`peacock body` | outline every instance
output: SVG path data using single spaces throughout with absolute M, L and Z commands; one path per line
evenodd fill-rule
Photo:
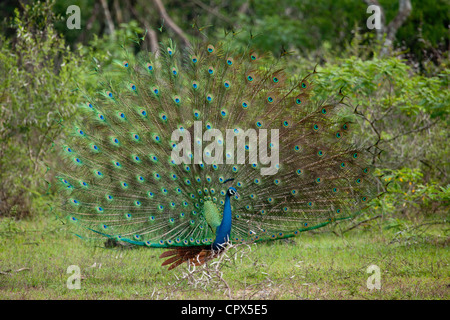
M 163 264 L 171 264 L 170 269 L 186 261 L 199 265 L 218 254 L 226 243 L 254 242 L 286 238 L 331 223 L 336 220 L 349 218 L 362 209 L 375 194 L 375 184 L 368 165 L 367 152 L 350 143 L 350 124 L 337 114 L 342 104 L 342 96 L 318 103 L 311 100 L 315 72 L 294 83 L 288 81 L 283 68 L 271 59 L 257 54 L 250 45 L 235 51 L 228 42 L 215 45 L 199 44 L 182 52 L 170 41 L 161 47 L 158 57 L 150 53 L 139 57 L 128 55 L 114 68 L 115 82 L 98 72 L 100 89 L 97 96 L 84 96 L 85 102 L 79 106 L 82 120 L 70 129 L 71 133 L 61 147 L 64 160 L 56 179 L 62 196 L 62 208 L 71 224 L 78 227 L 76 233 L 80 238 L 149 247 L 172 248 L 160 257 L 171 257 Z

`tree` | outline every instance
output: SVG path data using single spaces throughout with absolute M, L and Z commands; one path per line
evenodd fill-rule
M 398 30 L 403 24 L 411 13 L 412 9 L 411 0 L 399 0 L 399 9 L 397 14 L 394 19 L 393 18 L 386 27 L 386 22 L 385 11 L 377 0 L 363 0 L 369 5 L 377 5 L 380 9 L 381 19 L 381 28 L 377 29 L 377 39 L 380 41 L 384 41 L 380 52 L 380 56 L 386 56 L 392 48 Z

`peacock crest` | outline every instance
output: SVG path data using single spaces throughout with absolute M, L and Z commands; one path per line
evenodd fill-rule
M 350 131 L 352 124 L 339 116 L 343 98 L 339 94 L 319 103 L 311 99 L 316 71 L 295 82 L 289 80 L 280 62 L 258 53 L 250 45 L 234 50 L 231 41 L 216 44 L 200 43 L 182 52 L 170 41 L 161 46 L 158 57 L 150 53 L 138 57 L 127 55 L 114 66 L 115 80 L 109 79 L 99 71 L 98 76 L 100 88 L 96 96 L 84 95 L 84 101 L 79 107 L 82 121 L 73 125 L 68 138 L 61 146 L 63 168 L 56 177 L 62 198 L 62 208 L 71 224 L 78 226 L 76 234 L 83 239 L 125 243 L 133 245 L 171 249 L 161 255 L 172 268 L 186 261 L 196 264 L 202 264 L 219 252 L 225 243 L 257 242 L 292 237 L 304 231 L 322 227 L 334 221 L 354 217 L 376 194 L 376 186 L 369 166 L 370 152 L 351 143 Z

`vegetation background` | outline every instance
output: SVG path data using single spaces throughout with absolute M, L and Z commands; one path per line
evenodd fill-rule
M 0 258 L 0 297 L 13 299 L 22 298 L 224 298 L 426 298 L 449 299 L 449 215 L 450 195 L 449 172 L 449 129 L 450 98 L 449 87 L 450 6 L 447 0 L 313 0 L 71 0 L 21 1 L 5 0 L 0 3 Z M 258 48 L 284 58 L 291 77 L 304 75 L 316 68 L 320 72 L 315 89 L 319 98 L 323 92 L 338 92 L 341 88 L 362 114 L 358 136 L 377 145 L 382 151 L 376 163 L 378 173 L 383 173 L 387 190 L 383 197 L 374 201 L 366 214 L 350 222 L 341 223 L 290 242 L 262 246 L 249 252 L 238 247 L 231 257 L 246 257 L 235 273 L 221 268 L 211 272 L 211 283 L 188 271 L 178 276 L 159 270 L 155 252 L 106 253 L 89 251 L 65 232 L 51 203 L 57 200 L 47 181 L 53 173 L 47 170 L 59 161 L 52 142 L 66 135 L 59 119 L 75 119 L 80 98 L 75 89 L 78 85 L 93 89 L 96 80 L 91 73 L 93 61 L 106 66 L 121 54 L 121 43 L 133 50 L 157 50 L 160 41 L 173 37 L 182 47 L 199 36 L 199 27 L 213 42 L 227 32 L 235 32 L 238 43 L 253 35 Z M 376 264 L 390 276 L 379 292 L 367 290 L 365 268 L 372 263 Z M 81 265 L 85 290 L 68 290 L 65 285 L 67 267 L 72 264 Z M 67 10 L 70 5 L 80 6 L 81 29 L 67 29 Z M 370 4 L 381 7 L 381 30 L 367 28 L 366 22 L 372 13 L 366 11 Z M 145 39 L 142 46 L 132 45 L 129 39 L 138 37 Z M 98 271 L 99 260 L 109 266 Z M 233 267 L 239 259 L 229 259 L 228 264 Z

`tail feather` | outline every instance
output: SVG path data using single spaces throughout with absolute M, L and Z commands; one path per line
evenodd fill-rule
M 159 258 L 165 258 L 170 257 L 163 262 L 162 266 L 170 265 L 169 266 L 168 270 L 171 270 L 185 262 L 197 266 L 203 265 L 203 264 L 217 256 L 221 252 L 216 252 L 212 250 L 210 246 L 199 246 L 197 247 L 178 247 L 172 250 L 169 250 L 162 253 Z
M 232 228 L 229 237 L 230 243 L 247 243 L 287 238 L 359 214 L 378 193 L 378 179 L 371 173 L 373 154 L 359 141 L 353 141 L 352 127 L 357 113 L 349 109 L 341 94 L 326 93 L 318 86 L 313 90 L 316 77 L 320 76 L 315 70 L 302 79 L 284 72 L 284 62 L 269 56 L 262 58 L 255 53 L 251 42 L 237 51 L 234 41 L 225 40 L 217 45 L 199 43 L 185 52 L 178 51 L 172 40 L 161 48 L 159 58 L 147 53 L 136 57 L 124 51 L 124 60 L 107 73 L 98 68 L 98 94 L 84 97 L 85 101 L 78 106 L 82 120 L 72 126 L 64 143 L 58 143 L 62 159 L 56 182 L 61 195 L 61 209 L 78 236 L 94 244 L 107 239 L 105 246 L 143 246 L 151 248 L 171 248 L 160 256 L 167 259 L 162 263 L 172 269 L 185 262 L 198 266 L 219 255 L 222 251 L 213 251 L 217 229 L 225 209 L 226 182 L 231 181 L 238 192 L 231 200 Z

